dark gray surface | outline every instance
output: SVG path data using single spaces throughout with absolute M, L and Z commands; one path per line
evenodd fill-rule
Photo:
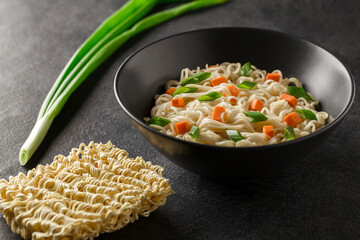
M 261 0 L 243 1 L 237 0 L 225 5 L 186 15 L 161 25 L 136 37 L 107 61 L 76 91 L 53 124 L 45 140 L 27 167 L 21 167 L 18 162 L 18 152 L 33 126 L 42 101 L 66 62 L 77 48 L 104 19 L 122 5 L 126 1 L 112 0 L 97 1 L 93 0 L 62 1 L 28 0 L 1 0 L 0 5 L 0 128 L 1 135 L 0 154 L 0 178 L 7 178 L 36 165 L 50 163 L 56 154 L 65 154 L 82 142 L 111 140 L 117 146 L 125 149 L 133 156 L 141 155 L 147 160 L 166 167 L 165 176 L 169 179 L 176 193 L 168 198 L 166 205 L 151 214 L 149 218 L 143 218 L 115 233 L 103 235 L 97 239 L 313 239 L 360 239 L 360 211 L 359 90 L 352 110 L 324 145 L 282 175 L 249 183 L 235 184 L 226 184 L 209 181 L 194 175 L 174 165 L 149 146 L 140 135 L 135 132 L 118 105 L 113 93 L 113 78 L 118 67 L 127 56 L 146 44 L 175 33 L 202 28 L 221 26 L 235 26 L 258 27 L 284 31 L 309 40 L 325 48 L 337 56 L 349 67 L 359 87 L 360 39 L 360 5 L 358 1 L 303 1 L 279 0 L 275 1 Z M 13 234 L 4 219 L 0 219 L 0 240 L 21 239 Z

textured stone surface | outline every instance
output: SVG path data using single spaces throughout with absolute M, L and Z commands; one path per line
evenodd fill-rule
M 319 149 L 280 176 L 239 184 L 224 184 L 203 179 L 174 165 L 152 148 L 132 127 L 116 101 L 113 91 L 113 79 L 118 67 L 132 52 L 153 41 L 182 31 L 221 26 L 235 26 L 258 27 L 278 30 L 290 33 L 318 44 L 331 52 L 346 64 L 354 76 L 359 89 L 360 39 L 360 5 L 358 1 L 321 0 L 317 1 L 263 0 L 240 1 L 236 0 L 221 6 L 185 15 L 143 33 L 131 40 L 89 77 L 85 83 L 75 92 L 54 123 L 43 143 L 28 166 L 22 168 L 18 162 L 18 152 L 33 126 L 41 104 L 60 71 L 76 49 L 101 22 L 123 4 L 125 0 L 79 0 L 75 1 L 17 0 L 1 0 L 0 8 L 0 179 L 23 172 L 39 163 L 50 163 L 56 154 L 68 154 L 71 148 L 82 142 L 111 140 L 116 146 L 126 149 L 132 156 L 141 155 L 147 160 L 166 167 L 165 176 L 170 179 L 176 194 L 170 196 L 166 205 L 150 215 L 115 233 L 103 235 L 97 239 L 317 239 L 360 239 L 360 163 L 359 90 L 352 110 L 331 137 Z M 12 233 L 4 219 L 0 219 L 0 240 L 20 239 Z

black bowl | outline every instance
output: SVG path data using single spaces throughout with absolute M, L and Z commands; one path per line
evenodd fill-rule
M 120 67 L 115 78 L 115 93 L 122 108 L 126 113 L 137 130 L 160 152 L 176 164 L 195 173 L 211 178 L 226 180 L 242 180 L 267 176 L 278 173 L 297 161 L 304 158 L 309 152 L 314 151 L 335 128 L 348 112 L 355 96 L 355 83 L 350 73 L 344 65 L 330 53 L 317 45 L 281 32 L 267 30 L 247 28 L 214 28 L 182 33 L 159 40 L 141 49 L 130 56 Z M 327 125 L 314 133 L 292 141 L 272 145 L 240 148 L 213 146 L 189 142 L 171 137 L 154 130 L 145 124 L 144 117 L 150 116 L 150 111 L 154 103 L 154 96 L 165 91 L 165 83 L 171 79 L 179 79 L 181 69 L 185 67 L 192 69 L 207 64 L 226 62 L 250 62 L 261 69 L 269 71 L 280 69 L 286 77 L 296 77 L 303 83 L 304 88 L 321 101 L 320 109 L 329 113 L 332 118 Z

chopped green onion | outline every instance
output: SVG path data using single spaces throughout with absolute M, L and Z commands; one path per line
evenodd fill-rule
M 303 97 L 305 99 L 309 101 L 314 101 L 305 90 L 304 88 L 300 87 L 291 86 L 287 86 L 287 88 L 290 94 L 296 97 L 297 98 Z
M 178 89 L 174 91 L 175 92 L 171 95 L 173 96 L 178 95 L 184 93 L 192 93 L 197 91 L 198 89 L 199 88 L 191 87 L 182 87 Z
M 188 78 L 187 78 L 180 83 L 181 86 L 184 86 L 188 84 L 197 84 L 206 79 L 210 77 L 211 75 L 211 73 L 207 72 L 202 72 L 198 73 Z
M 258 111 L 252 111 L 248 112 L 245 112 L 244 114 L 249 117 L 252 118 L 252 119 L 251 123 L 252 122 L 266 121 L 268 119 L 265 115 Z
M 171 121 L 167 119 L 156 116 L 152 118 L 148 121 L 147 122 L 148 125 L 152 124 L 153 125 L 158 125 L 163 127 L 170 123 Z
M 236 87 L 241 88 L 251 90 L 257 83 L 246 81 L 245 81 L 241 83 Z
M 235 142 L 240 141 L 244 138 L 243 137 L 239 132 L 240 131 L 234 130 L 226 130 L 226 132 L 230 139 Z
M 211 92 L 198 98 L 199 101 L 212 101 L 223 96 L 221 93 L 217 92 Z
M 241 68 L 241 76 L 244 76 L 249 77 L 251 75 L 252 71 L 253 71 L 251 67 L 251 63 L 249 62 L 245 63 Z
M 293 140 L 295 138 L 295 134 L 293 128 L 294 127 L 289 126 L 285 128 L 284 131 L 284 136 L 286 140 Z
M 200 133 L 199 127 L 198 127 L 194 125 L 190 130 L 188 134 L 195 140 L 197 140 L 197 139 L 199 135 L 199 131 Z
M 301 109 L 297 109 L 296 111 L 302 118 L 307 119 L 314 120 L 318 120 L 316 116 L 311 110 Z

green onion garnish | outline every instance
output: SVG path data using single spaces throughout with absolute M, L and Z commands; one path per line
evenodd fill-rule
M 175 92 L 171 95 L 173 96 L 178 95 L 184 93 L 192 93 L 197 91 L 198 89 L 199 88 L 191 87 L 182 87 L 178 89 L 174 91 Z
M 290 94 L 296 97 L 297 98 L 303 97 L 305 99 L 309 101 L 314 101 L 308 94 L 305 90 L 304 88 L 300 87 L 291 86 L 287 86 L 287 88 Z
M 257 83 L 246 81 L 245 81 L 241 83 L 236 87 L 241 88 L 251 90 Z
M 200 133 L 199 127 L 198 127 L 194 125 L 193 127 L 192 125 L 192 127 L 188 133 L 194 140 L 198 140 L 197 139 L 199 135 L 199 131 Z
M 198 73 L 188 78 L 187 78 L 180 83 L 181 86 L 184 86 L 188 84 L 197 84 L 206 79 L 210 77 L 211 75 L 211 73 L 207 72 L 202 72 Z
M 294 127 L 289 126 L 285 128 L 284 131 L 284 136 L 286 140 L 291 140 L 295 138 L 295 134 L 293 128 Z
M 207 94 L 199 97 L 198 100 L 201 101 L 212 101 L 223 96 L 221 93 L 217 92 L 211 92 Z
M 154 125 L 158 125 L 163 127 L 170 123 L 171 121 L 167 119 L 156 116 L 152 118 L 148 121 L 147 122 L 148 125 L 152 124 Z
M 226 132 L 230 139 L 235 142 L 240 141 L 244 138 L 243 137 L 239 132 L 240 131 L 234 130 L 226 130 Z
M 252 111 L 248 112 L 243 113 L 248 117 L 252 118 L 252 119 L 251 123 L 252 122 L 266 121 L 268 119 L 265 115 L 258 111 Z
M 241 76 L 244 76 L 249 77 L 251 75 L 252 71 L 253 71 L 251 67 L 251 63 L 249 62 L 245 63 L 241 68 Z
M 296 111 L 302 118 L 307 119 L 314 120 L 318 120 L 315 114 L 310 110 L 301 109 L 297 109 Z

